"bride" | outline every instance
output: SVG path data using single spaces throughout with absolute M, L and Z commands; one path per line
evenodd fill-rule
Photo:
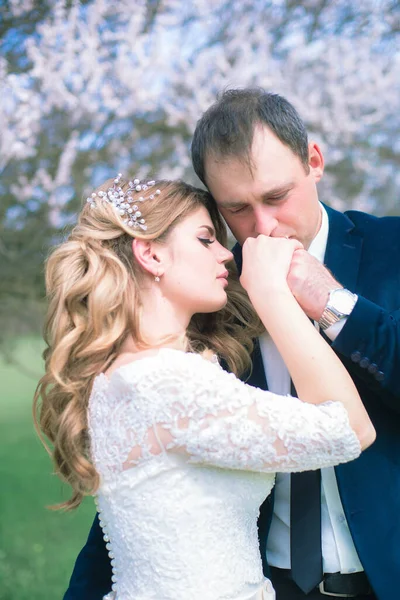
M 224 226 L 208 194 L 179 181 L 124 182 L 120 175 L 91 194 L 69 239 L 54 250 L 47 263 L 46 276 L 49 304 L 46 326 L 46 370 L 35 393 L 38 427 L 51 443 L 56 473 L 72 486 L 73 494 L 63 507 L 76 508 L 84 494 L 94 494 L 113 569 L 113 589 L 107 597 L 119 600 L 273 600 L 272 584 L 263 576 L 257 533 L 258 508 L 273 487 L 275 471 L 301 471 L 329 466 L 354 459 L 374 440 L 375 432 L 353 384 L 344 367 L 307 318 L 288 289 L 286 278 L 294 251 L 303 246 L 297 241 L 261 236 L 246 241 L 243 247 L 243 270 L 239 284 L 225 240 Z M 252 340 L 266 327 L 287 365 L 300 398 L 285 397 L 248 386 L 236 377 L 249 369 Z M 229 373 L 219 365 L 222 360 Z

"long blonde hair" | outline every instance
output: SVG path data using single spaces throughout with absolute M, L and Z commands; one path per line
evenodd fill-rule
M 95 210 L 86 203 L 81 212 L 78 221 L 67 240 L 53 250 L 46 263 L 46 286 L 48 298 L 48 309 L 44 330 L 44 338 L 47 346 L 43 354 L 45 361 L 45 374 L 39 381 L 34 398 L 34 418 L 36 428 L 46 448 L 52 456 L 56 473 L 73 488 L 72 498 L 54 508 L 73 508 L 79 505 L 84 495 L 93 494 L 99 485 L 98 475 L 90 459 L 88 432 L 87 409 L 93 381 L 97 374 L 105 371 L 117 357 L 127 336 L 131 335 L 137 343 L 146 345 L 139 328 L 140 300 L 140 284 L 144 274 L 133 256 L 132 241 L 135 237 L 148 240 L 165 241 L 173 228 L 188 215 L 201 206 L 205 206 L 210 213 L 219 241 L 226 246 L 226 230 L 212 198 L 208 193 L 180 181 L 157 181 L 156 185 L 162 193 L 154 199 L 141 203 L 141 210 L 148 230 L 133 229 L 123 221 L 115 208 L 106 202 L 97 202 Z M 227 289 L 228 301 L 224 309 L 212 314 L 198 314 L 193 317 L 187 331 L 186 350 L 198 352 L 215 351 L 237 375 L 251 367 L 250 354 L 253 347 L 252 339 L 261 332 L 261 325 L 238 281 L 235 265 L 230 264 L 230 282 Z M 113 184 L 111 180 L 104 183 L 97 191 L 105 191 Z M 127 184 L 120 183 L 123 191 L 127 191 Z M 52 450 L 46 442 L 45 436 L 51 442 Z

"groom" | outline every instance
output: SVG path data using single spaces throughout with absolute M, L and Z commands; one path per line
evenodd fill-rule
M 357 460 L 331 469 L 295 475 L 278 475 L 274 494 L 267 499 L 261 509 L 259 522 L 260 548 L 266 575 L 272 579 L 279 600 L 355 597 L 359 600 L 393 600 L 399 596 L 400 552 L 400 513 L 400 218 L 377 218 L 358 212 L 339 213 L 319 202 L 316 185 L 323 175 L 324 159 L 318 144 L 308 140 L 304 125 L 293 107 L 282 97 L 257 89 L 229 90 L 206 112 L 197 124 L 192 146 L 193 165 L 197 174 L 210 191 L 238 242 L 234 251 L 239 270 L 241 266 L 241 246 L 247 237 L 262 234 L 275 237 L 292 237 L 301 241 L 306 250 L 295 253 L 288 279 L 289 286 L 301 306 L 333 347 L 353 378 L 376 429 L 378 439 Z M 64 600 L 99 600 L 111 587 L 111 569 L 99 526 L 96 518 L 86 545 L 80 553 Z M 272 341 L 266 333 L 260 340 L 253 357 L 254 365 L 249 383 L 281 394 L 294 393 L 287 370 Z

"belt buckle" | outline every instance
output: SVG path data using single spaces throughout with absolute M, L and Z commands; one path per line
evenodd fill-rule
M 322 581 L 319 585 L 319 589 L 320 593 L 324 595 L 329 596 L 344 598 L 355 598 L 356 596 L 357 595 L 351 594 L 346 594 L 334 593 L 325 591 L 324 585 L 324 581 Z

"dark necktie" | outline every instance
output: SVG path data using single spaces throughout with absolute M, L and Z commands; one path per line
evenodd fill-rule
M 293 580 L 306 595 L 321 582 L 323 577 L 321 539 L 321 489 L 320 485 L 321 475 L 321 470 L 291 473 L 290 516 L 291 573 Z M 298 396 L 292 382 L 291 391 L 293 396 Z

